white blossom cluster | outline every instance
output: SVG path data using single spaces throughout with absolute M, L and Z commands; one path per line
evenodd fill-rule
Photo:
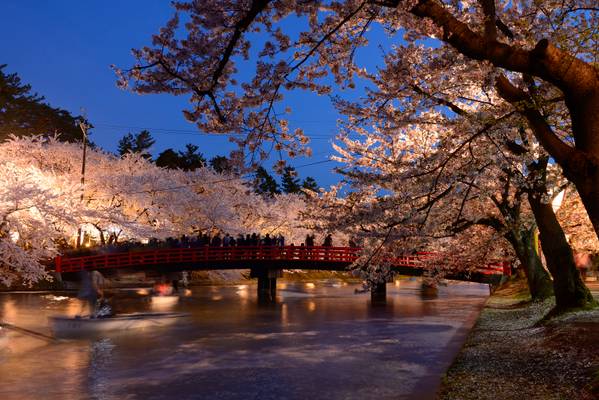
M 243 177 L 217 173 L 208 168 L 201 168 L 190 172 L 162 169 L 138 154 L 129 154 L 121 158 L 96 148 L 87 150 L 85 182 L 81 185 L 81 169 L 82 151 L 81 144 L 64 143 L 52 138 L 30 137 L 13 137 L 0 145 L 0 173 L 3 184 L 0 189 L 0 281 L 7 285 L 19 278 L 27 283 L 48 277 L 43 264 L 49 262 L 66 245 L 73 242 L 80 228 L 100 244 L 116 239 L 120 241 L 173 237 L 203 233 L 240 234 L 255 233 L 275 235 L 283 234 L 289 243 L 295 241 L 299 244 L 308 232 L 297 217 L 305 207 L 303 195 L 283 194 L 270 199 L 257 195 Z

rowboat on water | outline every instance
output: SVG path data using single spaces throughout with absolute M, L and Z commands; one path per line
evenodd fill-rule
M 182 318 L 188 316 L 188 314 L 180 313 L 166 313 L 144 313 L 124 314 L 103 318 L 93 318 L 69 317 L 57 316 L 49 317 L 51 328 L 56 337 L 68 337 L 92 335 L 135 329 L 154 328 L 165 327 L 174 324 Z

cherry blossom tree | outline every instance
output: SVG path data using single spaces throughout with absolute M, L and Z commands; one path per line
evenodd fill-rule
M 479 122 L 471 116 L 494 107 L 492 99 L 470 110 L 455 103 L 429 96 L 428 102 L 450 106 L 455 116 L 436 113 L 431 109 L 428 115 L 421 114 L 406 128 L 395 126 L 398 116 L 380 110 L 380 102 L 388 100 L 387 87 L 381 81 L 381 87 L 360 105 L 344 102 L 340 105 L 344 113 L 352 115 L 348 130 L 357 132 L 365 138 L 360 141 L 346 136 L 342 138 L 345 148 L 337 148 L 342 157 L 338 159 L 348 165 L 345 172 L 354 185 L 377 186 L 394 194 L 401 193 L 391 205 L 399 209 L 407 206 L 410 214 L 408 221 L 414 218 L 414 210 L 423 212 L 424 218 L 416 214 L 416 219 L 422 227 L 426 221 L 432 224 L 432 228 L 455 231 L 482 224 L 490 227 L 503 234 L 512 246 L 527 274 L 531 291 L 534 297 L 547 296 L 549 278 L 542 268 L 531 241 L 535 226 L 539 227 L 549 269 L 552 273 L 558 308 L 582 306 L 593 300 L 576 269 L 571 249 L 551 207 L 551 198 L 564 182 L 559 169 L 549 164 L 547 155 L 539 148 L 531 134 L 522 129 L 511 129 L 507 118 Z M 523 196 L 527 201 L 530 215 L 526 218 L 521 214 Z M 364 123 L 376 122 L 375 128 L 365 127 Z M 488 214 L 489 207 L 498 211 L 498 215 Z M 396 219 L 405 225 L 406 217 Z
M 0 173 L 3 184 L 0 189 L 0 282 L 7 286 L 18 280 L 28 285 L 41 279 L 50 278 L 43 263 L 52 259 L 59 252 L 59 243 L 75 227 L 78 216 L 81 211 L 78 200 L 78 186 L 50 171 L 45 173 L 33 166 L 16 164 L 13 158 L 4 151 L 11 144 L 5 142 L 0 147 Z
M 81 184 L 81 144 L 65 143 L 52 138 L 29 136 L 11 138 L 0 145 L 0 161 L 4 185 L 0 194 L 0 214 L 2 218 L 0 240 L 2 251 L 0 278 L 6 284 L 20 278 L 30 283 L 48 277 L 44 266 L 72 240 L 80 228 L 103 244 L 109 244 L 121 240 L 136 240 L 217 232 L 235 234 L 253 232 L 285 235 L 289 241 L 299 241 L 307 232 L 301 225 L 299 214 L 305 207 L 305 197 L 300 194 L 278 195 L 271 199 L 255 194 L 250 183 L 238 175 L 227 173 L 218 173 L 209 168 L 200 168 L 190 171 L 180 169 L 169 170 L 156 166 L 141 154 L 132 153 L 119 157 L 96 148 L 87 152 L 85 183 Z
M 196 1 L 175 3 L 176 15 L 153 39 L 152 45 L 133 51 L 138 61 L 131 69 L 120 71 L 121 83 L 140 93 L 191 94 L 191 106 L 184 115 L 206 132 L 245 132 L 238 144 L 265 157 L 259 144 L 269 140 L 292 156 L 302 151 L 307 140 L 301 131 L 291 135 L 280 107 L 286 90 L 307 89 L 322 95 L 331 93 L 333 87 L 350 89 L 364 82 L 366 94 L 358 104 L 337 99 L 337 104 L 348 116 L 346 121 L 355 128 L 363 122 L 377 124 L 377 129 L 391 131 L 415 124 L 435 126 L 452 160 L 476 152 L 481 140 L 495 143 L 496 153 L 488 160 L 500 169 L 504 143 L 516 151 L 524 141 L 519 133 L 524 127 L 563 169 L 565 176 L 575 184 L 596 231 L 599 232 L 599 174 L 595 174 L 599 152 L 595 117 L 599 108 L 599 79 L 594 63 L 597 55 L 596 34 L 599 10 L 593 0 L 496 1 L 384 0 L 328 2 L 246 1 Z M 547 244 L 551 243 L 555 265 L 564 264 L 556 272 L 565 274 L 564 286 L 581 289 L 580 281 L 573 285 L 572 256 L 564 235 L 548 204 L 550 193 L 537 186 L 536 194 L 526 195 Z M 356 54 L 360 48 L 371 44 L 370 27 L 381 25 L 393 46 L 385 53 L 383 65 L 373 72 L 359 65 Z M 423 208 L 425 217 L 433 212 L 439 191 L 426 193 L 422 204 L 412 206 L 411 196 L 394 197 L 393 201 L 409 210 L 389 223 L 398 227 L 411 211 Z M 255 74 L 247 79 L 238 73 L 239 65 L 249 62 L 251 42 L 258 31 L 264 38 L 255 60 Z M 448 160 L 427 165 L 430 159 L 413 160 L 425 173 L 445 171 Z M 432 187 L 448 191 L 452 181 L 442 181 L 443 174 L 433 174 Z M 289 27 L 297 18 L 305 24 L 298 35 Z M 476 167 L 461 178 L 472 181 Z M 532 163 L 544 162 L 538 157 Z

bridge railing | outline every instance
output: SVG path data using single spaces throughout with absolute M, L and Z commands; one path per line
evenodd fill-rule
M 57 272 L 77 272 L 83 270 L 135 267 L 142 265 L 150 265 L 208 263 L 213 262 L 217 263 L 243 261 L 293 261 L 343 263 L 350 264 L 357 259 L 360 249 L 345 247 L 332 247 L 316 246 L 312 247 L 300 246 L 247 246 L 219 247 L 205 246 L 197 248 L 171 248 L 121 253 L 115 253 L 78 257 L 57 257 L 55 263 Z
M 86 270 L 117 268 L 132 268 L 146 265 L 150 266 L 176 264 L 207 264 L 214 263 L 215 268 L 222 264 L 243 262 L 247 261 L 249 267 L 251 262 L 289 261 L 297 265 L 318 263 L 323 264 L 342 264 L 349 265 L 358 259 L 361 248 L 315 246 L 311 247 L 303 246 L 247 246 L 219 247 L 206 246 L 195 248 L 169 248 L 117 253 L 112 253 L 78 257 L 56 257 L 55 262 L 56 272 L 75 272 Z M 422 252 L 398 257 L 389 260 L 390 264 L 397 267 L 426 268 L 427 261 L 439 260 L 440 264 L 455 256 L 445 255 L 439 253 Z M 487 274 L 500 274 L 509 275 L 510 269 L 509 263 L 502 261 L 495 261 L 476 269 L 476 272 Z

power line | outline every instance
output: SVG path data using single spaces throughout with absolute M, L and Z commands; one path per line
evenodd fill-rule
M 293 167 L 296 169 L 303 168 L 303 167 L 315 165 L 322 164 L 330 162 L 334 162 L 336 160 L 328 159 L 327 160 L 317 161 L 319 162 L 314 162 L 297 166 Z

